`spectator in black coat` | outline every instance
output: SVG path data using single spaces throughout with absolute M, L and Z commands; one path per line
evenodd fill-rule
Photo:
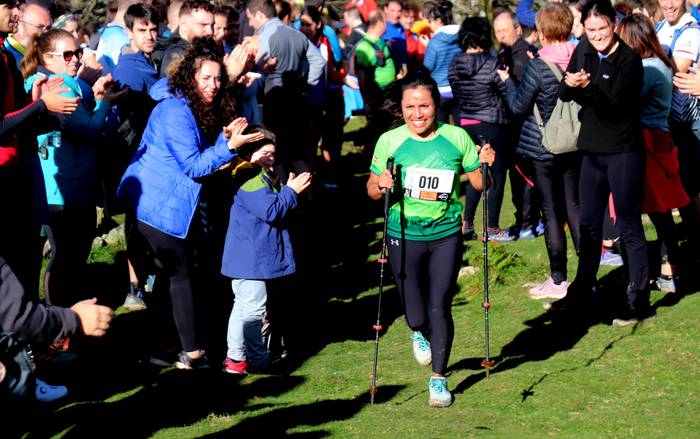
M 486 19 L 481 17 L 468 17 L 462 24 L 458 35 L 460 46 L 465 52 L 454 57 L 448 71 L 448 77 L 458 109 L 454 112 L 460 117 L 455 122 L 463 127 L 473 139 L 480 135 L 486 137 L 496 152 L 496 159 L 490 170 L 491 174 L 491 187 L 488 193 L 488 238 L 497 241 L 512 241 L 507 232 L 500 230 L 498 222 L 503 198 L 507 170 L 509 166 L 507 149 L 510 144 L 510 136 L 507 125 L 510 121 L 505 102 L 505 83 L 497 76 L 498 60 L 492 50 L 491 27 Z M 466 197 L 463 230 L 464 239 L 474 239 L 473 219 L 481 194 L 468 184 L 466 191 Z
M 641 58 L 614 33 L 615 12 L 609 0 L 592 0 L 582 9 L 582 19 L 586 35 L 575 50 L 560 87 L 560 98 L 565 101 L 574 100 L 583 107 L 580 114 L 581 126 L 577 144 L 583 155 L 580 178 L 581 196 L 581 217 L 580 222 L 581 244 L 577 276 L 568 289 L 567 298 L 553 303 L 553 308 L 562 310 L 579 307 L 586 300 L 590 300 L 600 262 L 603 217 L 609 194 L 612 194 L 619 230 L 626 253 L 625 263 L 629 276 L 626 305 L 612 325 L 623 326 L 635 323 L 646 314 L 649 306 L 648 262 L 646 243 L 641 221 L 641 212 L 646 161 L 640 116 L 640 93 L 643 83 L 643 68 Z
M 509 107 L 514 114 L 526 117 L 520 137 L 517 152 L 532 162 L 535 188 L 541 196 L 544 222 L 544 233 L 550 264 L 551 275 L 545 282 L 530 289 L 530 297 L 537 299 L 553 298 L 560 299 L 566 295 L 569 283 L 567 279 L 567 250 L 564 224 L 568 223 L 575 249 L 579 247 L 579 176 L 581 155 L 579 151 L 553 156 L 542 144 L 542 135 L 533 112 L 535 105 L 539 111 L 544 123 L 548 121 L 557 102 L 560 82 L 552 69 L 563 73 L 575 48 L 574 44 L 568 42 L 574 18 L 568 7 L 560 3 L 547 3 L 537 13 L 536 20 L 540 40 L 543 46 L 539 58 L 534 58 L 526 64 L 520 84 L 512 79 L 506 70 L 498 70 L 499 75 L 506 84 L 506 94 Z

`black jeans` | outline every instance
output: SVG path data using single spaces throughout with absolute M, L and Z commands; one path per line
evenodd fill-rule
M 610 193 L 612 192 L 617 221 L 617 225 L 625 250 L 629 281 L 627 292 L 628 303 L 633 306 L 648 304 L 648 257 L 646 243 L 641 220 L 641 211 L 646 163 L 646 153 L 642 150 L 632 152 L 609 154 L 584 153 L 582 162 L 580 178 L 580 205 L 581 209 L 580 230 L 581 237 L 579 262 L 575 282 L 582 287 L 573 290 L 577 292 L 589 291 L 595 283 L 600 261 L 600 254 L 602 243 L 602 234 L 603 218 Z
M 452 298 L 457 289 L 456 284 L 462 253 L 462 235 L 458 233 L 441 239 L 430 241 L 412 241 L 388 236 L 388 247 L 391 265 L 401 297 L 407 323 L 412 330 L 419 331 L 430 341 L 433 372 L 440 374 L 445 374 L 454 336 L 454 324 L 451 312 Z
M 491 185 L 487 193 L 488 209 L 488 228 L 495 229 L 499 227 L 500 212 L 504 196 L 505 183 L 509 166 L 509 135 L 507 126 L 482 122 L 478 124 L 465 126 L 464 128 L 476 144 L 478 134 L 487 138 L 496 153 L 494 164 L 489 169 Z M 473 226 L 475 213 L 482 193 L 476 190 L 468 183 L 466 189 L 466 196 L 464 216 L 469 225 Z
M 541 197 L 544 225 L 544 234 L 550 265 L 551 275 L 554 281 L 558 284 L 567 279 L 567 245 L 564 224 L 568 223 L 574 246 L 578 253 L 580 242 L 580 223 L 579 180 L 581 164 L 581 155 L 577 153 L 570 153 L 555 156 L 552 160 L 533 160 L 535 186 Z

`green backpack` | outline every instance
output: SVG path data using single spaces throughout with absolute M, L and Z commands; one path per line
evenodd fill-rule
M 546 150 L 555 155 L 577 151 L 577 141 L 581 124 L 578 117 L 581 106 L 574 101 L 564 102 L 557 97 L 557 102 L 547 123 L 544 123 L 540 112 L 536 103 L 534 107 L 534 115 L 538 126 L 542 135 L 542 144 Z M 561 82 L 563 76 L 558 66 L 540 57 L 539 59 L 543 61 L 550 69 L 554 74 L 558 81 Z

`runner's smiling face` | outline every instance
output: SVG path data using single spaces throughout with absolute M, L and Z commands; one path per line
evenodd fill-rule
M 201 95 L 205 103 L 211 104 L 214 100 L 219 90 L 221 84 L 220 65 L 216 62 L 208 60 L 204 60 L 195 74 L 195 80 L 198 93 Z
M 403 117 L 410 131 L 414 134 L 420 137 L 428 137 L 434 133 L 436 128 L 435 124 L 436 118 L 436 105 L 429 89 L 425 87 L 417 87 L 404 90 L 401 103 Z

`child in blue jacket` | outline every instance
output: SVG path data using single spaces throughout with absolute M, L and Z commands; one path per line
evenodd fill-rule
M 222 274 L 232 278 L 232 284 L 235 300 L 230 317 L 227 336 L 228 350 L 223 371 L 234 374 L 247 374 L 249 365 L 258 368 L 269 366 L 269 359 L 262 338 L 261 329 L 267 301 L 266 280 L 275 279 L 295 273 L 295 265 L 289 233 L 284 220 L 298 204 L 298 195 L 311 185 L 311 174 L 305 172 L 297 176 L 290 174 L 287 184 L 282 186 L 273 173 L 275 149 L 275 135 L 261 126 L 250 126 L 245 134 L 262 133 L 264 139 L 242 146 L 238 152 L 238 157 L 249 162 L 238 166 L 236 176 L 244 181 L 236 192 L 231 210 L 222 263 Z

